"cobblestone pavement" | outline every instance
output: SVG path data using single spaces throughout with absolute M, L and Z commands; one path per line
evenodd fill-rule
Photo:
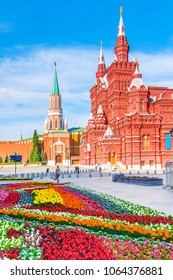
M 103 176 L 101 178 L 98 172 L 92 172 L 92 177 L 89 177 L 89 172 L 85 173 L 81 172 L 78 177 L 73 173 L 70 178 L 68 174 L 64 175 L 64 178 L 60 177 L 60 182 L 71 182 L 76 185 L 85 187 L 94 190 L 98 192 L 106 193 L 141 205 L 150 207 L 157 210 L 164 212 L 168 214 L 173 215 L 173 189 L 169 188 L 164 189 L 163 186 L 145 186 L 133 185 L 126 183 L 112 182 L 112 175 L 111 177 L 107 171 L 107 173 L 103 172 Z M 37 166 L 34 167 L 23 167 L 17 168 L 18 173 L 40 172 L 45 172 L 47 167 Z M 160 174 L 156 175 L 150 174 L 146 176 L 155 176 L 163 179 L 165 185 L 165 174 Z M 8 168 L 11 170 L 11 173 L 14 173 L 14 167 L 6 167 L 6 171 L 9 171 Z M 44 180 L 53 181 L 53 179 L 47 176 L 42 179 Z M 54 171 L 56 167 L 52 167 L 49 171 Z M 4 182 L 0 182 L 1 184 Z

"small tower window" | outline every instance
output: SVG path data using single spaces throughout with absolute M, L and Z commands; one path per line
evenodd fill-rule
M 57 118 L 55 121 L 55 129 L 57 129 Z
M 52 129 L 52 120 L 50 120 L 50 129 Z

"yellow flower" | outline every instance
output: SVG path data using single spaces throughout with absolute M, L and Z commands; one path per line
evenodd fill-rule
M 34 198 L 33 203 L 36 204 L 52 203 L 53 204 L 63 204 L 63 200 L 59 193 L 57 192 L 52 188 L 48 189 L 46 189 L 36 190 L 32 192 L 34 194 Z

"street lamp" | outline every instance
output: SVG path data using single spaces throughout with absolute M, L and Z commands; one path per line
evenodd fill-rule
M 70 149 L 68 147 L 66 151 L 67 155 L 67 168 L 69 174 L 69 170 L 70 156 Z
M 172 129 L 168 132 L 170 132 L 171 137 L 173 137 L 173 129 Z

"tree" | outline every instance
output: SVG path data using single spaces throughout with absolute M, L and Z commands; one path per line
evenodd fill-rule
M 0 158 L 0 163 L 4 162 L 3 161 L 1 155 Z
M 35 128 L 33 136 L 33 147 L 31 151 L 30 158 L 30 162 L 32 163 L 36 163 L 40 161 L 41 161 L 41 156 L 39 144 L 39 137 L 37 132 Z
M 43 162 L 45 159 L 44 150 L 42 148 L 41 153 L 41 161 Z
M 10 162 L 9 161 L 9 158 L 7 154 L 4 161 L 6 163 Z

